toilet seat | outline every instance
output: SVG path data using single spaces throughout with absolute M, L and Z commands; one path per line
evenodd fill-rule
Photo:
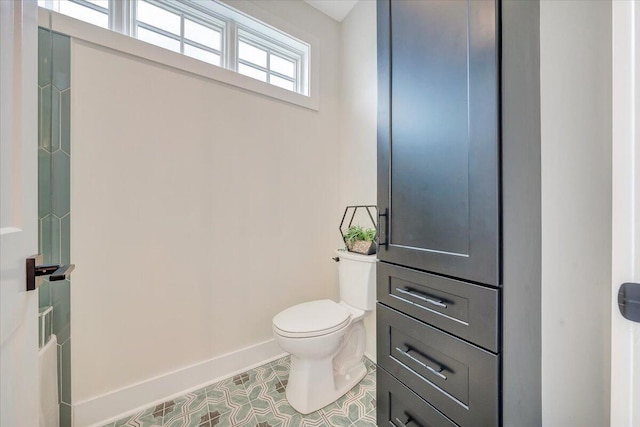
M 343 306 L 331 300 L 326 299 L 303 303 L 293 306 L 282 311 L 273 318 L 273 328 L 275 333 L 284 337 L 297 338 L 302 338 L 315 337 L 332 333 L 345 327 L 351 322 L 351 313 Z

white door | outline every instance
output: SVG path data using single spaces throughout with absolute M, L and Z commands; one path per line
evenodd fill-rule
M 37 291 L 26 292 L 25 273 L 25 258 L 36 253 L 38 247 L 37 224 L 37 8 L 35 0 L 15 1 L 0 0 L 0 352 L 0 426 L 7 427 L 37 426 L 39 411 L 37 321 L 38 298 Z
M 613 154 L 612 162 L 613 176 L 613 205 L 612 220 L 613 224 L 612 259 L 612 288 L 611 393 L 611 427 L 640 427 L 640 324 L 625 319 L 620 313 L 617 303 L 617 296 L 620 285 L 625 282 L 640 282 L 640 3 L 626 0 L 612 2 L 613 14 Z

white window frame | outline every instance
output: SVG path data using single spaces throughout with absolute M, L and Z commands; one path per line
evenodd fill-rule
M 112 7 L 117 0 L 109 0 L 109 5 L 107 9 L 90 2 L 86 0 L 70 0 L 68 1 L 77 5 L 106 15 L 107 17 L 107 25 L 110 30 L 111 28 L 111 23 Z M 44 3 L 45 7 L 51 10 L 55 11 L 59 11 L 60 9 L 61 0 L 40 0 L 37 4 Z
M 138 22 L 136 18 L 137 7 L 134 7 L 138 2 L 129 0 L 128 8 L 131 22 L 129 35 L 136 38 L 138 26 L 176 40 L 180 42 L 180 53 L 185 54 L 184 51 L 185 44 L 216 54 L 220 56 L 220 66 L 226 68 L 227 61 L 225 53 L 227 42 L 229 35 L 226 28 L 230 20 L 222 16 L 211 14 L 201 12 L 196 5 L 189 5 L 182 2 L 161 0 L 143 0 L 148 3 L 158 7 L 175 13 L 180 15 L 181 23 L 181 34 L 177 36 L 173 34 L 145 23 Z M 221 49 L 219 50 L 210 47 L 185 38 L 184 22 L 186 18 L 191 21 L 220 32 L 221 36 Z
M 220 55 L 220 67 L 236 72 L 241 62 L 237 55 L 240 39 L 267 51 L 267 60 L 270 52 L 294 62 L 296 68 L 295 81 L 290 77 L 273 71 L 268 64 L 266 69 L 258 67 L 254 64 L 246 64 L 267 73 L 267 85 L 272 75 L 294 82 L 294 92 L 311 98 L 310 80 L 311 45 L 287 31 L 273 27 L 261 19 L 240 11 L 218 0 L 203 1 L 179 0 L 144 0 L 153 5 L 180 15 L 181 21 L 181 32 L 180 37 L 136 20 L 137 0 L 109 0 L 109 29 L 116 32 L 135 38 L 138 26 L 180 42 L 180 54 L 184 54 L 185 43 L 212 53 Z M 221 32 L 221 51 L 190 41 L 185 42 L 184 31 L 184 17 Z M 95 9 L 94 5 L 84 0 L 71 0 L 76 3 Z M 44 0 L 48 8 L 60 0 Z M 290 90 L 277 87 L 281 90 L 288 91 Z
M 295 92 L 302 93 L 306 93 L 305 87 L 306 74 L 305 59 L 305 53 L 275 40 L 268 39 L 262 34 L 260 34 L 249 28 L 242 26 L 238 26 L 236 33 L 236 53 L 239 49 L 240 40 L 244 42 L 267 52 L 267 64 L 265 68 L 250 62 L 242 60 L 238 57 L 233 60 L 237 64 L 243 64 L 250 67 L 261 70 L 267 74 L 267 82 L 270 82 L 271 74 L 293 83 Z M 270 54 L 274 54 L 288 60 L 292 61 L 295 65 L 295 77 L 292 78 L 272 70 L 270 64 Z
M 251 34 L 255 42 L 262 46 L 267 46 L 272 50 L 286 57 L 300 57 L 295 92 L 305 95 L 310 96 L 309 86 L 310 70 L 309 64 L 311 60 L 310 55 L 311 45 L 307 42 L 303 42 L 291 32 L 279 25 L 277 28 L 268 24 L 254 13 L 244 13 L 218 0 L 213 0 L 205 2 L 196 2 L 195 4 L 188 0 L 160 0 L 168 2 L 177 2 L 201 9 L 204 13 L 209 13 L 214 16 L 223 17 L 228 20 L 227 30 L 226 59 L 226 68 L 236 72 L 239 61 L 237 55 L 240 35 L 242 32 Z

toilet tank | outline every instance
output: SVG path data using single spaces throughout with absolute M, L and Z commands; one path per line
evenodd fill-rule
M 346 251 L 347 250 L 337 250 L 336 253 L 339 259 L 338 265 L 341 302 L 342 301 L 361 310 L 372 310 L 375 308 L 376 296 L 376 255 L 364 255 Z

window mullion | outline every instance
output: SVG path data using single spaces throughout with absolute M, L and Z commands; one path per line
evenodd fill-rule
M 181 37 L 180 36 L 160 28 L 147 24 L 143 22 L 138 22 L 136 26 L 152 32 L 163 36 L 174 40 L 179 42 L 181 41 Z
M 184 44 L 185 32 L 185 17 L 184 13 L 179 14 L 181 18 L 180 37 L 180 51 L 183 55 L 185 51 L 184 48 L 185 42 Z
M 265 74 L 268 74 L 269 72 L 270 71 L 266 68 L 254 63 L 245 60 L 239 59 L 238 64 L 246 65 L 247 66 L 263 72 L 265 72 Z
M 84 7 L 101 13 L 105 13 L 105 10 L 102 6 L 98 6 L 88 1 L 84 0 L 70 0 L 71 2 Z M 108 13 L 109 11 L 108 9 L 106 12 Z
M 271 69 L 270 65 L 271 49 L 267 48 L 266 50 L 267 54 L 267 62 L 266 66 L 267 70 L 267 82 L 271 83 Z
M 304 89 L 306 81 L 303 81 L 305 75 L 302 69 L 302 65 L 303 61 L 302 59 L 299 59 L 295 61 L 296 73 L 295 71 L 296 79 L 296 91 L 300 93 L 302 93 Z
M 126 34 L 123 25 L 124 21 L 123 17 L 125 4 L 125 1 L 109 0 L 109 29 L 119 33 Z
M 131 37 L 137 38 L 137 26 L 138 28 L 137 21 L 137 6 L 138 0 L 131 0 L 130 3 L 129 13 L 130 13 L 129 21 L 131 26 L 130 29 L 130 33 Z
M 238 68 L 238 42 L 239 44 L 238 28 L 236 22 L 232 20 L 230 20 L 227 25 L 226 37 L 224 41 L 225 59 L 226 63 L 222 65 L 228 69 L 237 72 Z
M 135 19 L 134 21 L 136 6 L 136 0 L 121 0 L 122 16 L 122 33 L 130 36 L 134 36 Z
M 269 70 L 270 75 L 272 75 L 282 79 L 290 82 L 296 84 L 296 79 L 279 73 L 275 71 Z
M 222 52 L 218 50 L 191 40 L 185 38 L 184 41 L 184 45 L 186 46 L 190 46 L 216 54 L 220 56 L 222 56 Z

